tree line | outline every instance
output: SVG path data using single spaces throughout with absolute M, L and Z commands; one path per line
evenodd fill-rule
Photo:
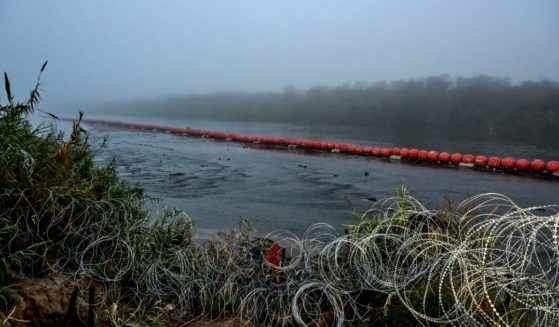
M 330 87 L 318 86 L 303 91 L 287 85 L 281 92 L 260 92 L 254 93 L 222 92 L 206 94 L 199 94 L 105 104 L 105 109 L 122 113 L 191 119 L 207 119 L 341 125 L 383 127 L 418 130 L 425 129 L 436 129 L 440 131 L 462 131 L 477 134 L 490 133 L 497 136 L 512 137 L 536 137 L 557 138 L 559 134 L 559 83 L 550 80 L 528 81 L 513 84 L 509 79 L 487 76 L 463 77 L 436 76 L 388 82 L 384 81 L 372 83 L 361 82 Z

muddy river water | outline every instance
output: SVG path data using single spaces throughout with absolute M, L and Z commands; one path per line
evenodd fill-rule
M 369 208 L 374 201 L 395 195 L 395 190 L 404 186 L 418 199 L 428 206 L 439 207 L 448 199 L 457 202 L 478 193 L 495 192 L 507 195 L 520 205 L 527 206 L 559 203 L 559 179 L 545 179 L 499 173 L 478 172 L 471 170 L 396 162 L 378 158 L 282 149 L 223 141 L 125 129 L 96 125 L 86 125 L 94 143 L 98 144 L 104 136 L 108 137 L 108 146 L 97 154 L 97 162 L 106 164 L 115 157 L 119 172 L 125 179 L 146 189 L 148 194 L 163 199 L 164 203 L 185 210 L 196 222 L 196 232 L 202 235 L 233 228 L 240 218 L 246 218 L 261 234 L 280 229 L 300 234 L 312 223 L 326 222 L 342 230 L 344 225 L 358 222 L 357 215 Z M 393 133 L 388 130 L 315 126 L 299 126 L 280 124 L 178 120 L 109 116 L 88 117 L 135 122 L 145 122 L 256 135 L 312 139 L 352 143 L 367 146 L 402 146 L 451 151 L 532 159 L 557 160 L 559 152 L 556 145 L 540 146 L 520 143 L 506 144 L 479 139 L 471 140 L 458 133 L 450 137 L 429 133 Z M 68 123 L 58 122 L 59 128 L 68 129 Z

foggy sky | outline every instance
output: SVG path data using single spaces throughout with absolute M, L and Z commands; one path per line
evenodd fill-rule
M 303 89 L 318 85 L 331 86 L 347 82 L 389 80 L 445 74 L 467 76 L 484 74 L 510 78 L 514 81 L 548 78 L 559 81 L 559 1 L 540 1 L 511 0 L 503 1 L 475 0 L 462 1 L 436 0 L 407 1 L 299 0 L 264 1 L 258 0 L 187 1 L 183 0 L 105 0 L 87 1 L 65 0 L 0 0 L 0 71 L 7 71 L 11 77 L 16 97 L 23 98 L 32 86 L 43 60 L 50 60 L 43 82 L 43 105 L 71 102 L 155 97 L 161 95 L 199 93 L 218 91 L 255 91 L 280 90 L 288 84 Z

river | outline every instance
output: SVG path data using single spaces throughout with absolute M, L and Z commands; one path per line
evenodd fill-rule
M 283 229 L 300 235 L 312 223 L 326 222 L 341 230 L 347 225 L 358 223 L 358 216 L 378 200 L 395 195 L 396 189 L 406 187 L 414 197 L 429 207 L 442 207 L 447 200 L 457 203 L 473 195 L 489 192 L 503 193 L 522 206 L 529 206 L 559 203 L 559 179 L 536 178 L 500 173 L 479 172 L 468 169 L 416 164 L 369 157 L 271 148 L 263 146 L 118 128 L 96 125 L 86 125 L 94 144 L 98 145 L 104 136 L 108 137 L 107 147 L 97 153 L 96 161 L 105 165 L 115 158 L 119 172 L 125 179 L 146 189 L 148 194 L 163 199 L 163 203 L 180 208 L 196 221 L 196 232 L 200 235 L 212 235 L 215 231 L 232 229 L 240 218 L 246 218 L 261 234 Z M 559 151 L 553 146 L 538 146 L 525 143 L 504 143 L 485 139 L 479 136 L 472 138 L 460 130 L 450 136 L 431 131 L 420 133 L 395 132 L 388 129 L 335 127 L 329 126 L 302 126 L 282 124 L 160 119 L 116 116 L 87 116 L 91 118 L 160 124 L 256 135 L 311 139 L 350 143 L 366 146 L 403 146 L 448 151 L 532 159 L 557 160 Z M 68 129 L 68 123 L 58 122 L 60 129 Z

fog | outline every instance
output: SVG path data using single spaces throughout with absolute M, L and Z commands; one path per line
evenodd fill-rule
M 9 73 L 16 98 L 24 98 L 33 84 L 40 65 L 48 59 L 49 63 L 43 82 L 43 108 L 52 111 L 65 104 L 94 103 L 98 101 L 143 99 L 224 91 L 251 92 L 281 91 L 285 88 L 306 89 L 316 86 L 332 87 L 345 83 L 387 81 L 441 75 L 472 77 L 481 74 L 510 79 L 513 83 L 525 80 L 559 79 L 559 1 L 443 1 L 327 1 L 321 0 L 293 1 L 100 1 L 45 0 L 37 1 L 17 1 L 1 0 L 0 5 L 0 70 Z

